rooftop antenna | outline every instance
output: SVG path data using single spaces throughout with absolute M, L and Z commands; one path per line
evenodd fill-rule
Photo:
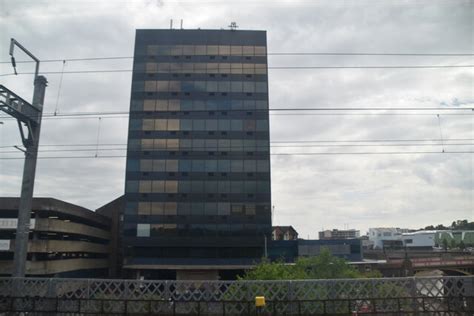
M 181 19 L 180 23 L 181 21 L 180 25 L 180 29 L 183 29 L 183 19 Z
M 228 27 L 232 30 L 230 31 L 235 31 L 238 27 L 236 22 L 231 22 L 229 26 Z
M 170 19 L 170 29 L 173 29 L 173 19 Z

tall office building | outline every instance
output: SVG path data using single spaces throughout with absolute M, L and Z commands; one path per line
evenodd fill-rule
M 124 268 L 130 277 L 161 278 L 207 278 L 228 277 L 233 272 L 250 267 L 264 256 L 266 239 L 271 240 L 271 207 L 267 60 L 265 31 L 209 30 L 137 30 L 136 35 L 129 125 L 125 196 L 126 204 L 123 220 Z

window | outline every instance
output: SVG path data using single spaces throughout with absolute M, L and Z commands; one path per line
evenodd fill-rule
M 244 208 L 242 204 L 232 204 L 231 207 L 231 213 L 234 214 L 243 214 L 244 210 Z
M 175 202 L 168 202 L 164 203 L 164 215 L 177 215 L 177 203 Z
M 151 215 L 163 215 L 164 211 L 164 206 L 163 202 L 152 202 L 151 205 Z
M 244 192 L 248 194 L 255 194 L 256 192 L 256 181 L 245 181 L 244 186 Z
M 145 81 L 144 91 L 147 92 L 153 92 L 157 91 L 157 82 L 155 81 Z
M 148 45 L 147 48 L 147 54 L 150 55 L 156 55 L 158 52 L 158 46 L 156 45 Z
M 150 181 L 139 181 L 139 192 L 142 193 L 150 193 L 151 191 L 151 186 L 152 182 Z
M 166 160 L 166 171 L 169 172 L 178 172 L 178 160 Z
M 179 111 L 180 109 L 180 100 L 171 99 L 173 100 L 169 100 L 168 105 L 168 110 L 171 111 Z
M 253 56 L 254 54 L 254 46 L 244 46 L 242 47 L 243 53 L 243 55 L 246 56 Z
M 193 131 L 204 131 L 205 129 L 205 120 L 193 120 Z
M 166 142 L 166 148 L 169 150 L 179 150 L 179 139 L 167 139 Z
M 243 161 L 241 160 L 232 160 L 231 163 L 231 172 L 243 172 Z
M 231 55 L 242 55 L 242 50 L 243 52 L 242 46 L 231 46 Z
M 208 81 L 207 84 L 206 90 L 209 92 L 217 92 L 218 90 L 218 82 L 214 81 Z
M 150 224 L 137 224 L 137 237 L 150 237 Z
M 168 122 L 168 131 L 176 131 L 180 130 L 180 120 L 176 119 L 169 119 Z
M 257 120 L 256 123 L 256 130 L 259 131 L 267 131 L 268 129 L 268 121 L 266 120 Z
M 207 48 L 207 55 L 218 55 L 219 53 L 219 47 L 216 45 L 208 45 Z
M 230 161 L 228 160 L 218 160 L 218 172 L 230 172 Z
M 168 100 L 157 100 L 156 103 L 156 111 L 167 111 L 168 109 Z
M 155 180 L 153 181 L 152 182 L 152 192 L 155 193 L 164 193 L 164 189 L 165 181 Z
M 155 126 L 154 130 L 159 131 L 166 131 L 166 123 L 167 125 L 166 119 L 155 119 L 154 122 Z
M 178 182 L 176 181 L 169 180 L 165 181 L 165 192 L 168 193 L 177 193 L 178 191 Z
M 141 160 L 140 163 L 140 171 L 143 172 L 151 172 L 153 169 L 152 164 L 153 166 L 153 160 L 147 159 L 145 160 Z
M 231 144 L 230 140 L 226 139 L 219 139 L 218 142 L 218 150 L 221 151 L 230 151 L 230 144 Z M 220 119 L 219 123 L 221 121 Z
M 165 160 L 153 160 L 153 171 L 156 172 L 165 172 Z
M 217 129 L 217 120 L 212 120 L 208 119 L 207 121 L 206 119 L 206 131 L 216 131 Z
M 235 194 L 243 194 L 244 192 L 244 188 L 243 181 L 231 181 L 230 184 L 231 188 L 230 193 Z
M 256 161 L 254 160 L 244 160 L 244 172 L 256 172 Z
M 127 181 L 126 184 L 126 192 L 129 193 L 135 193 L 139 191 L 139 181 Z
M 143 121 L 142 130 L 146 131 L 150 131 L 154 130 L 154 120 L 150 119 L 144 119 Z
M 231 131 L 241 131 L 243 130 L 242 121 L 243 120 L 231 120 Z
M 230 151 L 243 151 L 243 140 L 239 139 L 234 139 L 232 140 L 231 141 L 231 147 Z
M 225 194 L 230 193 L 230 181 L 218 181 L 218 192 L 221 194 Z
M 221 216 L 230 215 L 230 203 L 218 203 L 217 206 L 217 214 Z
M 156 101 L 154 100 L 144 100 L 143 110 L 146 111 L 155 111 L 155 109 Z
M 240 63 L 232 63 L 230 73 L 233 74 L 241 74 L 243 73 L 242 64 Z M 239 91 L 234 91 L 237 92 L 241 92 Z
M 261 93 L 266 93 L 267 91 L 267 86 L 266 82 L 256 82 L 256 91 L 254 92 Z
M 264 46 L 255 46 L 255 55 L 258 56 L 265 56 L 266 54 L 266 47 Z
M 269 160 L 257 160 L 257 172 L 270 172 Z
M 198 55 L 205 55 L 207 54 L 206 50 L 206 46 L 202 45 L 198 45 L 194 47 L 195 49 L 195 53 L 193 54 Z
M 204 215 L 216 215 L 218 214 L 217 207 L 217 203 L 205 203 L 205 206 Z
M 138 215 L 150 215 L 151 205 L 151 203 L 149 202 L 139 202 L 138 205 Z
M 255 92 L 255 83 L 252 81 L 248 82 L 243 82 L 243 92 L 246 93 L 251 93 Z
M 230 46 L 228 45 L 219 45 L 219 55 L 230 55 Z
M 205 171 L 208 172 L 217 172 L 217 160 L 206 160 L 205 163 Z
M 203 181 L 191 181 L 191 193 L 203 193 L 203 190 L 204 186 Z
M 139 160 L 133 159 L 129 159 L 127 162 L 127 171 L 132 172 L 134 172 L 139 171 Z

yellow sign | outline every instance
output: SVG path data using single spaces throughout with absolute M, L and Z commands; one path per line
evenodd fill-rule
M 255 299 L 255 306 L 257 307 L 261 307 L 265 306 L 265 297 L 263 296 L 256 296 Z

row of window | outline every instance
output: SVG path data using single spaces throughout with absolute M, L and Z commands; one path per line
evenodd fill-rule
M 264 46 L 220 45 L 147 45 L 147 54 L 153 56 L 161 55 L 176 56 L 185 55 L 190 56 L 195 55 L 210 55 L 239 56 L 266 56 L 266 47 Z
M 131 106 L 131 110 L 138 111 L 232 111 L 241 110 L 245 111 L 252 110 L 264 110 L 268 109 L 268 102 L 265 100 L 230 100 L 226 99 L 222 100 L 197 100 L 163 99 L 153 100 L 147 99 L 145 100 L 132 100 Z
M 243 194 L 270 193 L 270 181 L 227 181 L 193 180 L 189 181 L 165 180 L 143 180 L 139 181 L 131 180 L 126 182 L 126 193 L 183 193 L 206 194 Z
M 134 131 L 138 130 L 149 131 L 268 131 L 269 125 L 268 120 L 261 120 L 249 119 L 245 120 L 239 119 L 231 119 L 233 120 L 225 119 L 130 119 L 130 130 Z
M 214 172 L 244 172 L 248 173 L 261 172 L 270 173 L 270 165 L 269 160 L 174 160 L 152 159 L 144 159 L 140 160 L 136 159 L 129 159 L 127 162 L 127 171 L 132 172 Z
M 142 91 L 149 92 L 222 92 L 229 93 L 227 92 L 236 93 L 267 93 L 267 83 L 260 81 L 188 81 L 166 80 L 148 80 L 143 82 L 136 82 L 135 91 L 138 92 Z
M 268 152 L 270 148 L 268 140 L 242 139 L 182 139 L 165 139 L 161 138 L 157 139 L 145 139 L 129 139 L 129 151 L 175 151 L 179 150 L 184 151 L 210 151 L 233 152 Z
M 189 62 L 173 63 L 165 62 L 159 63 L 153 62 L 149 62 L 144 64 L 137 63 L 135 67 L 137 72 L 143 71 L 146 73 L 169 73 L 202 74 L 231 74 L 254 75 L 267 75 L 267 63 L 223 63 Z
M 217 235 L 224 236 L 249 235 L 256 235 L 258 230 L 258 225 L 254 224 L 238 224 L 234 225 L 226 224 L 178 224 L 137 224 L 137 237 L 149 237 L 172 236 L 208 236 Z M 264 229 L 260 230 L 264 232 Z
M 131 208 L 127 213 L 150 216 L 174 215 L 185 216 L 212 216 L 219 215 L 217 216 L 240 215 L 255 215 L 259 212 L 268 212 L 268 210 L 264 210 L 264 208 L 255 204 L 229 203 L 211 203 L 205 202 L 207 203 L 161 202 L 139 202 L 129 206 Z

